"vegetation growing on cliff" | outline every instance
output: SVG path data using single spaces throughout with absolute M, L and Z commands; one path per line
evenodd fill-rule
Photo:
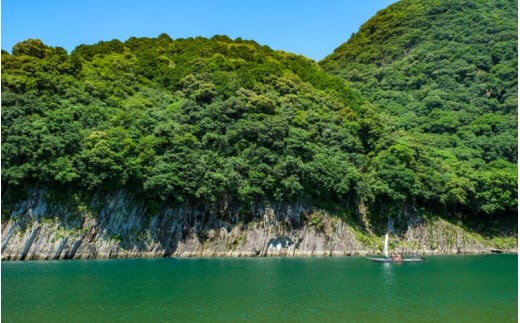
M 381 11 L 362 26 L 358 32 L 320 63 L 324 69 L 347 80 L 373 104 L 380 118 L 386 117 L 388 131 L 385 137 L 375 142 L 367 169 L 379 183 L 373 186 L 377 201 L 384 197 L 393 203 L 410 198 L 425 206 L 447 208 L 452 212 L 494 214 L 509 212 L 516 214 L 517 198 L 517 3 L 511 0 L 489 1 L 465 1 L 443 0 L 429 1 L 403 0 Z
M 131 38 L 124 42 L 115 40 L 77 47 L 71 54 L 31 38 L 14 46 L 12 54 L 2 51 L 2 189 L 44 186 L 54 189 L 88 192 L 109 192 L 125 187 L 153 201 L 199 205 L 231 202 L 242 207 L 244 216 L 251 205 L 268 201 L 293 202 L 306 200 L 309 205 L 339 204 L 352 208 L 364 201 L 374 222 L 382 215 L 393 214 L 406 205 L 431 209 L 440 214 L 457 212 L 470 217 L 481 216 L 516 215 L 517 204 L 516 87 L 516 19 L 510 1 L 497 1 L 494 6 L 448 1 L 431 2 L 403 1 L 377 14 L 321 65 L 338 77 L 327 73 L 315 62 L 294 54 L 272 50 L 255 42 L 221 36 L 174 40 L 164 33 L 156 38 Z M 346 79 L 361 91 L 366 100 L 338 75 Z
M 225 200 L 245 205 L 266 200 L 299 201 L 305 198 L 327 201 L 342 201 L 357 196 L 356 188 L 364 158 L 365 149 L 359 137 L 359 112 L 363 109 L 361 97 L 340 79 L 328 75 L 313 61 L 290 53 L 276 52 L 250 41 L 232 40 L 224 36 L 174 40 L 163 34 L 156 39 L 132 38 L 124 43 L 116 40 L 76 48 L 69 56 L 63 49 L 48 47 L 38 40 L 30 39 L 15 45 L 12 55 L 4 53 L 2 59 L 2 131 L 3 187 L 42 185 L 97 191 L 109 191 L 124 187 L 157 199 L 177 202 L 208 203 Z

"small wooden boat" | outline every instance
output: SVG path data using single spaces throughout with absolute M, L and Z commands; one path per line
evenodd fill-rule
M 421 262 L 425 260 L 425 258 L 421 257 L 402 258 L 400 259 L 385 258 L 371 257 L 364 257 L 372 261 L 377 262 L 394 262 L 398 263 L 403 262 Z
M 398 263 L 405 262 L 421 262 L 425 260 L 425 258 L 416 256 L 414 255 L 411 257 L 407 258 L 403 258 L 399 255 L 396 257 L 389 257 L 388 252 L 388 243 L 389 239 L 388 232 L 385 236 L 384 247 L 384 257 L 365 257 L 368 259 L 375 262 L 394 262 Z

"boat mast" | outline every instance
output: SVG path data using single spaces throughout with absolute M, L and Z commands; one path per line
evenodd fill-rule
M 388 258 L 389 257 L 388 252 L 388 242 L 389 238 L 388 233 L 386 233 L 385 238 L 384 245 L 384 249 L 383 251 L 386 258 Z

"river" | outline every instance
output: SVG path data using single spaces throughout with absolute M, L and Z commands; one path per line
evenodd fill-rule
M 374 263 L 360 257 L 315 258 L 153 259 L 91 260 L 57 261 L 2 262 L 1 313 L 2 322 L 516 322 L 518 318 L 518 255 L 479 255 L 475 256 L 434 256 L 421 263 Z

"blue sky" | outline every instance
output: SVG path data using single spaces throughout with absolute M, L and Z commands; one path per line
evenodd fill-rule
M 282 50 L 304 55 L 315 60 L 322 59 L 350 37 L 368 19 L 380 10 L 397 1 L 394 0 L 196 0 L 7 0 L 1 0 L 1 48 L 10 52 L 14 44 L 29 38 L 39 38 L 47 45 L 64 47 L 69 52 L 81 44 L 92 44 L 102 40 L 118 39 L 124 41 L 133 36 L 140 37 L 155 37 L 164 32 L 174 39 L 200 36 L 209 37 L 217 34 L 254 40 L 275 50 Z

